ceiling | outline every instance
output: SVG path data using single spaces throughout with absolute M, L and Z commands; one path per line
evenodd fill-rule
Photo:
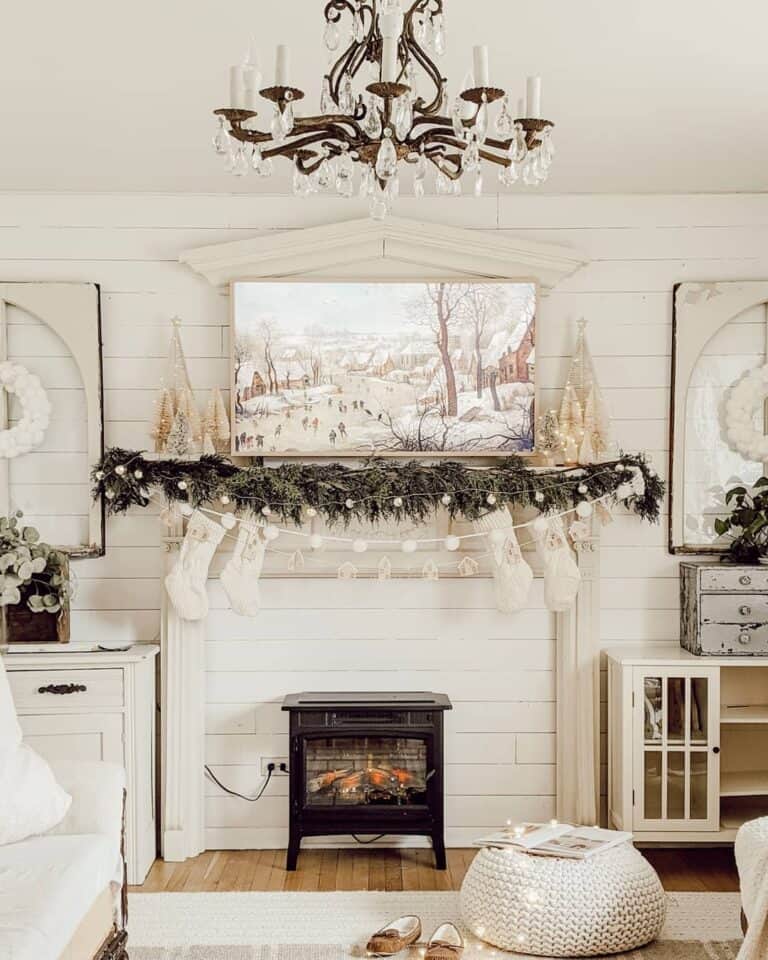
M 491 80 L 521 96 L 526 73 L 542 74 L 544 114 L 556 123 L 557 158 L 546 192 L 629 192 L 768 191 L 768 56 L 768 4 L 763 0 L 645 0 L 639 3 L 604 0 L 445 0 L 448 51 L 441 63 L 453 94 L 471 63 L 471 44 L 487 42 L 491 49 Z M 267 80 L 272 78 L 275 43 L 290 42 L 296 85 L 307 90 L 314 108 L 327 55 L 322 45 L 322 0 L 230 0 L 216 4 L 194 0 L 136 0 L 122 4 L 101 0 L 46 0 L 11 4 L 5 12 L 3 54 L 0 60 L 0 111 L 3 133 L 0 155 L 0 190 L 200 192 L 288 192 L 289 177 L 268 181 L 226 175 L 209 142 L 215 126 L 209 111 L 227 103 L 227 65 L 241 59 L 253 34 Z

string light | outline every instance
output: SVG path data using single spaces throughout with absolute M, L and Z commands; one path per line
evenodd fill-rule
M 124 476 L 126 473 L 126 467 L 123 465 L 119 465 L 115 467 L 115 471 L 116 475 L 120 476 Z

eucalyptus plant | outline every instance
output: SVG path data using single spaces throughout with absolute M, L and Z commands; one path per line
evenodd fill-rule
M 67 557 L 65 553 L 46 543 L 41 542 L 38 530 L 34 526 L 20 524 L 23 513 L 19 511 L 9 516 L 0 518 L 0 607 L 17 605 L 23 602 L 34 613 L 58 614 L 69 603 L 72 593 Z
M 743 486 L 732 487 L 725 495 L 725 501 L 732 511 L 726 518 L 716 518 L 714 522 L 715 532 L 720 536 L 730 535 L 729 555 L 735 561 L 741 563 L 755 563 L 768 554 L 768 477 L 760 477 L 750 490 Z

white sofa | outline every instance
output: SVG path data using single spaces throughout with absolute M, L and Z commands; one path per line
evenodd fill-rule
M 745 939 L 738 955 L 738 960 L 765 960 L 768 955 L 768 816 L 745 823 L 738 831 L 735 843 L 735 854 L 740 880 L 743 925 L 745 929 Z
M 47 834 L 0 846 L 0 959 L 5 960 L 128 960 L 125 946 L 126 898 L 122 846 L 125 776 L 122 767 L 106 763 L 80 763 L 65 771 L 57 770 L 57 780 L 74 800 L 64 820 Z

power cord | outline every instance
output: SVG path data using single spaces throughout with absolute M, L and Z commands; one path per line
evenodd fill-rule
M 250 797 L 237 792 L 225 786 L 216 776 L 208 765 L 204 765 L 204 769 L 209 778 L 227 794 L 234 797 L 250 802 L 256 802 L 261 798 L 270 782 L 276 767 L 274 763 L 267 764 L 267 773 L 266 778 L 261 788 L 256 796 Z M 280 764 L 281 769 L 287 765 Z

